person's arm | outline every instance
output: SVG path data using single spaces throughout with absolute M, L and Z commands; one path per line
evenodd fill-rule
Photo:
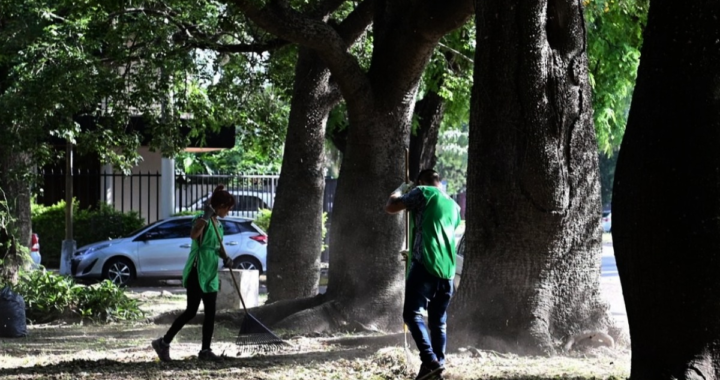
M 204 213 L 202 217 L 198 218 L 193 225 L 190 235 L 191 239 L 195 240 L 201 236 L 202 232 L 209 222 L 211 217 L 215 214 L 215 211 L 211 205 L 209 199 L 205 204 L 203 209 Z
M 402 196 L 402 192 L 395 190 L 390 196 L 385 206 L 385 211 L 390 214 L 396 214 L 406 209 L 406 205 L 403 203 Z
M 192 240 L 198 239 L 201 235 L 204 229 L 208 222 L 201 218 L 198 218 L 193 225 L 192 229 L 191 230 L 190 236 Z
M 385 206 L 385 211 L 390 214 L 396 214 L 405 210 L 415 210 L 423 202 L 424 198 L 422 191 L 417 188 L 413 188 L 408 193 L 407 191 L 413 183 L 409 183 L 404 189 L 402 185 L 391 194 Z

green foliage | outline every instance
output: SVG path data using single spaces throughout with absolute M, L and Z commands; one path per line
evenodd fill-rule
M 31 262 L 29 249 L 22 244 L 18 244 L 16 239 L 17 233 L 16 221 L 11 212 L 10 206 L 3 190 L 0 188 L 0 270 L 0 289 L 6 284 L 12 283 L 17 271 L 13 269 L 11 270 L 4 270 L 11 268 L 20 268 Z M 10 268 L 3 268 L 6 264 Z
M 260 209 L 254 223 L 265 231 L 268 231 L 270 226 L 272 214 L 272 210 L 268 209 Z M 326 227 L 328 216 L 327 212 L 322 212 L 322 229 L 321 238 L 323 242 L 321 251 L 323 251 L 328 247 L 324 243 L 327 231 Z
M 268 87 L 249 95 L 240 116 L 243 121 L 243 127 L 237 129 L 237 136 L 236 143 L 233 148 L 211 153 L 181 153 L 176 160 L 176 171 L 182 174 L 205 174 L 228 173 L 275 174 L 280 171 L 284 139 L 287 128 L 290 107 L 288 102 L 280 93 L 280 89 Z
M 647 14 L 649 7 L 649 0 L 584 0 L 586 21 L 589 65 L 589 77 L 593 92 L 594 121 L 600 150 L 608 155 L 620 145 L 625 128 L 639 63 L 643 31 L 647 21 Z
M 106 280 L 98 284 L 87 286 L 77 284 L 69 277 L 61 276 L 43 269 L 21 273 L 21 280 L 14 290 L 23 296 L 26 306 L 26 315 L 28 319 L 36 323 L 46 323 L 67 316 L 74 316 L 99 322 L 111 322 L 123 320 L 134 320 L 143 317 L 144 313 L 139 309 L 137 301 L 129 298 L 121 288 L 111 282 Z
M 78 247 L 102 240 L 121 237 L 144 226 L 146 221 L 136 212 L 121 213 L 105 203 L 100 203 L 97 208 L 80 210 L 75 201 L 73 206 L 74 222 L 74 238 Z M 38 234 L 41 240 L 41 252 L 44 265 L 48 267 L 59 267 L 62 242 L 65 237 L 65 202 L 61 201 L 56 204 L 48 207 L 33 205 L 32 218 L 33 230 Z
M 171 215 L 174 217 L 179 216 L 193 216 L 197 214 L 197 211 L 182 211 Z
M 468 124 L 464 124 L 458 129 L 445 128 L 441 131 L 438 139 L 437 154 L 438 159 L 436 169 L 447 183 L 447 190 L 448 194 L 456 194 L 464 192 L 466 189 L 468 159 L 469 129 Z
M 603 154 L 599 154 L 599 161 L 600 177 L 602 200 L 603 207 L 609 207 L 612 202 L 612 195 L 615 171 L 618 155 L 618 151 L 614 151 L 610 156 Z
M 14 290 L 23 296 L 26 306 L 26 315 L 28 319 L 36 323 L 45 323 L 59 318 L 72 308 L 75 303 L 75 294 L 79 285 L 75 284 L 71 278 L 54 274 L 43 269 L 25 272 L 21 275 L 21 279 Z
M 269 230 L 271 217 L 272 213 L 272 210 L 268 209 L 260 209 L 254 221 L 253 221 L 257 226 L 261 228 L 265 231 L 267 232 Z

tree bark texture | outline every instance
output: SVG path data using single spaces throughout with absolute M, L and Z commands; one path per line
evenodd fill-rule
M 268 296 L 270 301 L 315 296 L 318 290 L 320 254 L 322 250 L 322 206 L 324 190 L 324 156 L 325 128 L 329 112 L 340 100 L 339 92 L 334 96 L 329 82 L 330 72 L 316 53 L 306 48 L 300 48 L 295 74 L 295 80 L 283 161 L 269 231 L 268 256 Z
M 246 0 L 234 0 L 237 7 L 260 26 L 281 37 L 315 50 L 327 65 L 346 102 L 350 125 L 331 217 L 333 224 L 330 234 L 331 255 L 329 269 L 329 284 L 324 303 L 289 316 L 276 325 L 307 331 L 342 329 L 398 330 L 402 327 L 401 308 L 403 292 L 403 267 L 398 254 L 404 240 L 402 217 L 386 215 L 383 206 L 390 192 L 404 180 L 404 151 L 408 144 L 410 121 L 419 80 L 435 46 L 445 33 L 464 24 L 470 14 L 472 4 L 466 0 L 451 5 L 437 1 L 417 1 L 395 2 L 376 0 L 373 13 L 373 53 L 369 70 L 365 72 L 355 57 L 347 51 L 347 41 L 325 25 L 286 9 L 282 3 L 272 2 L 262 8 Z
M 631 376 L 632 380 L 720 379 L 720 280 L 717 273 L 720 256 L 720 72 L 720 1 L 690 1 L 686 2 L 652 2 L 642 50 L 642 56 L 628 124 L 619 155 L 615 177 L 613 199 L 613 236 L 616 259 L 625 299 L 632 343 L 632 363 Z
M 329 112 L 342 98 L 336 84 L 330 82 L 330 71 L 317 52 L 301 46 L 296 65 L 293 93 L 283 163 L 276 196 L 269 234 L 268 258 L 269 266 L 272 270 L 268 272 L 269 301 L 316 296 L 318 291 L 320 254 L 322 250 L 322 218 L 324 187 L 324 158 L 325 130 Z M 372 19 L 373 0 L 366 0 L 335 27 L 349 45 L 355 42 L 366 30 Z M 329 12 L 342 2 L 325 4 L 331 8 L 317 10 L 320 14 Z
M 601 301 L 599 290 L 601 243 L 600 215 L 601 211 L 597 150 L 592 118 L 591 95 L 587 73 L 586 31 L 580 2 L 567 0 L 527 1 L 478 1 L 476 10 L 477 42 L 471 112 L 469 156 L 466 249 L 462 285 L 451 309 L 450 327 L 454 339 L 465 337 L 473 344 L 507 351 L 554 353 L 558 342 L 580 332 L 605 329 L 608 324 L 607 306 Z
M 418 126 L 410 138 L 409 162 L 410 181 L 414 181 L 421 170 L 434 168 L 437 161 L 436 150 L 440 128 L 444 116 L 445 108 L 445 101 L 437 92 L 431 91 L 415 104 L 414 114 L 418 119 Z
M 3 261 L 2 276 L 5 280 L 14 283 L 17 279 L 18 270 L 24 261 L 18 248 L 21 247 L 30 248 L 32 228 L 31 223 L 31 210 L 30 205 L 31 201 L 30 178 L 31 163 L 29 154 L 11 149 L 7 149 L 0 153 L 0 195 L 0 201 L 7 201 L 8 210 L 15 222 L 8 224 L 4 230 L 0 232 L 0 257 Z

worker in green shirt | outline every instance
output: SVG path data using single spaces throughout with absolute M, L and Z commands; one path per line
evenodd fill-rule
M 217 293 L 219 289 L 218 268 L 218 258 L 222 259 L 225 267 L 232 268 L 232 259 L 226 256 L 221 257 L 220 242 L 223 237 L 223 231 L 222 224 L 217 221 L 217 217 L 225 217 L 235 204 L 235 199 L 229 192 L 225 190 L 223 185 L 219 185 L 215 190 L 206 204 L 202 215 L 198 214 L 193 220 L 193 225 L 190 235 L 192 242 L 190 253 L 183 272 L 183 285 L 187 290 L 187 309 L 173 323 L 170 328 L 164 336 L 152 341 L 152 345 L 161 361 L 167 362 L 171 360 L 169 353 L 170 344 L 175 336 L 197 313 L 201 300 L 204 306 L 204 318 L 202 330 L 202 346 L 198 356 L 200 360 L 218 360 L 222 358 L 213 353 L 210 347 L 214 327 Z M 219 237 L 211 223 L 217 224 Z
M 403 318 L 419 350 L 422 364 L 416 379 L 439 379 L 444 368 L 446 341 L 446 331 L 447 311 L 453 292 L 453 279 L 455 274 L 456 256 L 455 231 L 461 222 L 460 209 L 456 202 L 441 190 L 439 173 L 427 168 L 418 174 L 416 182 L 418 186 L 413 188 L 411 183 L 404 183 L 391 194 L 385 207 L 387 213 L 394 214 L 407 209 L 410 213 L 410 229 L 409 244 L 411 254 L 406 282 Z M 422 313 L 423 308 L 427 310 L 428 326 L 426 327 Z

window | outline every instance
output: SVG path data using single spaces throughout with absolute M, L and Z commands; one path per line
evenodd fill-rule
M 225 235 L 229 235 L 238 234 L 246 232 L 255 232 L 251 225 L 251 222 L 241 222 L 227 221 L 223 220 L 224 232 Z
M 182 219 L 178 220 L 175 220 L 164 223 L 148 231 L 146 235 L 149 240 L 184 238 L 189 238 L 192 227 L 192 219 Z
M 236 211 L 251 211 L 255 212 L 262 208 L 268 208 L 268 207 L 263 200 L 255 196 L 240 195 L 235 197 L 236 203 L 233 210 Z

